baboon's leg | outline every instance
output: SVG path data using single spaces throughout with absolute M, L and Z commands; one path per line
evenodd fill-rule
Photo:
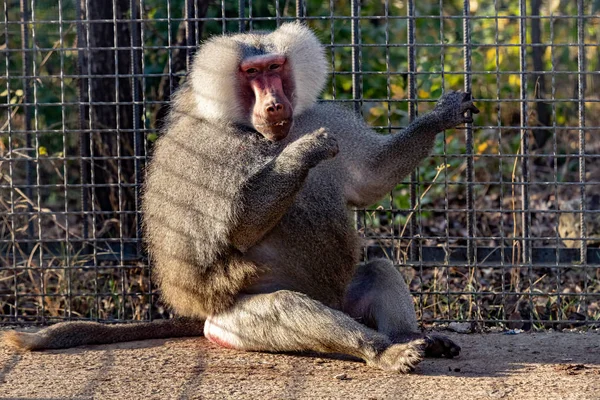
M 345 314 L 327 307 L 305 295 L 292 291 L 282 290 L 273 293 L 241 296 L 234 306 L 223 313 L 209 317 L 205 324 L 205 336 L 210 340 L 223 346 L 242 350 L 278 352 L 293 351 L 314 351 L 326 353 L 342 353 L 362 358 L 369 364 L 388 370 L 403 372 L 410 371 L 420 360 L 424 342 L 420 340 L 402 344 L 392 344 L 389 338 L 357 322 Z
M 356 320 L 374 329 L 390 338 L 394 343 L 401 343 L 413 340 L 417 338 L 424 338 L 426 342 L 425 355 L 433 357 L 453 357 L 459 354 L 461 348 L 443 335 L 424 335 L 420 333 L 418 325 L 412 297 L 403 277 L 390 261 L 383 259 L 379 259 L 368 263 L 360 265 L 355 276 L 349 286 L 344 301 L 343 310 Z

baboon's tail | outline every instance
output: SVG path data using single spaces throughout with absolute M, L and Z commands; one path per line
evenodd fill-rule
M 157 320 L 153 322 L 109 325 L 95 322 L 69 322 L 59 323 L 34 333 L 11 331 L 5 332 L 2 336 L 2 342 L 8 345 L 21 350 L 35 350 L 69 348 L 83 345 L 104 344 L 140 340 L 204 335 L 203 334 L 204 321 L 184 318 L 177 318 L 166 320 Z

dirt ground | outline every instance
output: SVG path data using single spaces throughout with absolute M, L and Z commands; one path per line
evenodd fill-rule
M 600 399 L 600 331 L 585 333 L 544 333 L 508 335 L 502 333 L 461 335 L 448 334 L 464 348 L 460 358 L 452 360 L 426 358 L 411 375 L 397 375 L 373 369 L 358 361 L 302 355 L 247 353 L 219 348 L 203 338 L 143 341 L 111 345 L 81 347 L 76 349 L 19 354 L 0 346 L 0 399 L 31 399 L 69 398 L 80 399 L 303 399 L 596 399 Z

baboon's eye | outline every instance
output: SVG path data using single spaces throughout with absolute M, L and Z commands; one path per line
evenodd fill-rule
M 281 65 L 279 64 L 271 64 L 269 67 L 270 70 L 275 70 L 279 69 Z
M 250 68 L 246 70 L 246 73 L 250 74 L 254 74 L 258 72 L 259 71 L 255 68 Z

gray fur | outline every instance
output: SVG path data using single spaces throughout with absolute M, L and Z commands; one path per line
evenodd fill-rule
M 204 322 L 182 318 L 177 318 L 166 320 L 159 320 L 149 323 L 139 323 L 110 325 L 87 321 L 59 323 L 35 333 L 8 331 L 4 333 L 3 342 L 12 347 L 23 350 L 35 350 L 68 348 L 83 345 L 115 343 L 128 341 L 175 337 L 194 336 L 201 335 L 204 328 Z
M 383 369 L 407 372 L 419 361 L 422 354 L 453 356 L 461 349 L 445 338 L 420 337 L 412 300 L 399 272 L 387 261 L 377 261 L 357 268 L 359 241 L 352 224 L 351 207 L 369 205 L 389 192 L 429 154 L 438 132 L 471 120 L 464 113 L 478 111 L 466 93 L 448 92 L 431 113 L 421 117 L 400 133 L 386 136 L 376 134 L 356 114 L 335 104 L 315 104 L 315 100 L 325 80 L 326 71 L 322 48 L 308 28 L 298 24 L 285 24 L 273 33 L 225 36 L 212 39 L 199 49 L 189 80 L 176 94 L 167 126 L 157 143 L 147 178 L 143 200 L 144 226 L 148 248 L 165 300 L 178 315 L 206 320 L 205 333 L 214 339 L 225 332 L 239 349 L 268 351 L 310 350 L 351 354 Z M 236 70 L 244 57 L 267 52 L 286 54 L 292 67 L 296 90 L 293 96 L 294 124 L 286 138 L 273 144 L 260 135 L 250 124 L 237 98 Z
M 267 53 L 287 55 L 294 67 L 294 75 L 295 81 L 302 84 L 297 85 L 292 102 L 294 109 L 294 116 L 299 115 L 305 110 L 313 105 L 325 84 L 327 65 L 323 51 L 317 38 L 306 26 L 298 23 L 286 23 L 274 32 L 264 33 L 251 33 L 222 36 L 216 36 L 206 41 L 200 48 L 195 58 L 190 75 L 198 117 L 211 121 L 246 123 L 248 118 L 241 108 L 237 98 L 239 91 L 236 75 L 239 64 L 244 57 Z

